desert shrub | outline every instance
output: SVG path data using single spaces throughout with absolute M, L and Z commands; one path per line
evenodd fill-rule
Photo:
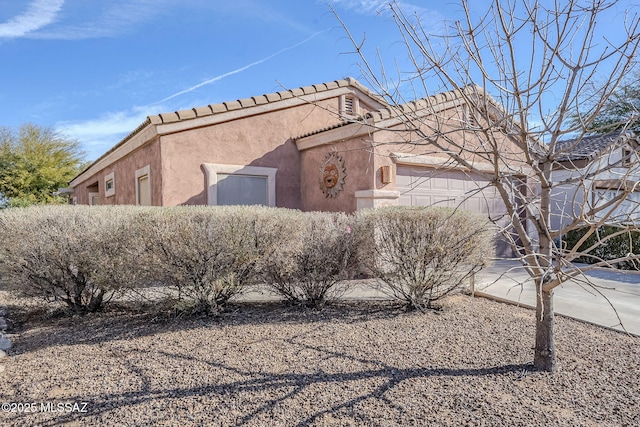
M 495 229 L 489 225 L 487 219 L 471 212 L 446 208 L 423 208 L 391 207 L 359 212 L 357 216 L 357 232 L 360 237 L 359 258 L 362 265 L 374 277 L 378 279 L 381 291 L 394 298 L 405 302 L 410 309 L 429 309 L 433 302 L 461 287 L 472 275 L 488 263 L 495 252 Z
M 283 239 L 277 249 L 266 256 L 261 271 L 264 282 L 275 292 L 291 302 L 305 305 L 309 307 L 319 307 L 339 293 L 337 286 L 340 282 L 353 276 L 357 269 L 357 262 L 353 229 L 353 219 L 341 213 L 298 212 L 293 220 L 283 225 Z
M 138 218 L 139 230 L 144 230 L 147 261 L 147 282 L 163 283 L 176 291 L 178 301 L 186 302 L 192 310 L 199 312 L 214 313 L 222 309 L 229 299 L 241 293 L 257 280 L 257 267 L 264 254 L 274 250 L 280 237 L 277 229 L 279 223 L 283 223 L 288 214 L 288 210 L 250 206 L 195 207 L 186 206 L 153 210 Z
M 138 259 L 140 247 L 131 243 L 135 235 L 130 219 L 136 211 L 129 207 L 38 206 L 38 207 L 4 209 L 0 213 L 0 280 L 5 286 L 16 289 L 26 295 L 41 298 L 49 302 L 63 302 L 74 313 L 95 312 L 112 299 L 119 291 L 135 284 L 138 277 L 138 270 L 131 267 L 131 262 Z
M 589 227 L 582 227 L 572 230 L 563 236 L 563 245 L 566 250 L 574 250 L 585 253 L 574 260 L 580 262 L 591 264 L 603 261 L 609 261 L 628 257 L 631 254 L 636 255 L 640 254 L 640 231 L 636 230 L 629 230 L 628 227 L 618 227 L 611 225 L 605 225 L 593 230 Z M 637 260 L 629 259 L 615 263 L 615 267 L 624 270 L 640 270 L 640 264 Z M 578 248 L 574 248 L 586 233 L 591 233 Z M 615 235 L 621 231 L 625 232 Z

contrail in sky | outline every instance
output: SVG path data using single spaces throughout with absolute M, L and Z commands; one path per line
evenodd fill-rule
M 193 91 L 204 86 L 215 82 L 232 75 L 237 74 L 250 68 L 265 62 L 277 56 L 282 53 L 286 52 L 306 43 L 322 33 L 326 32 L 328 30 L 322 30 L 311 35 L 311 36 L 300 42 L 291 46 L 284 48 L 266 57 L 242 67 L 237 69 L 217 76 L 171 95 L 153 104 L 159 104 L 179 96 Z

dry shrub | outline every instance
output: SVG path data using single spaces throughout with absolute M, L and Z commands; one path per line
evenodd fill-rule
M 0 281 L 9 288 L 14 288 L 29 296 L 39 297 L 49 302 L 63 302 L 74 313 L 95 312 L 108 302 L 121 290 L 135 285 L 139 277 L 139 271 L 132 267 L 131 260 L 137 260 L 141 254 L 139 245 L 132 244 L 135 234 L 131 224 L 135 211 L 127 207 L 40 206 L 36 207 L 7 209 L 0 211 Z
M 299 212 L 286 224 L 282 224 L 286 233 L 277 249 L 266 256 L 261 270 L 263 279 L 271 289 L 291 302 L 305 305 L 309 307 L 318 307 L 339 293 L 337 286 L 341 281 L 352 278 L 357 268 L 356 250 L 352 219 L 341 213 L 327 213 L 315 212 L 305 213 Z
M 449 208 L 419 208 L 394 207 L 360 211 L 357 216 L 357 228 L 360 239 L 359 256 L 361 264 L 379 281 L 381 290 L 391 297 L 404 301 L 410 309 L 430 309 L 433 302 L 457 289 L 476 272 L 488 263 L 495 253 L 494 239 L 495 231 L 486 218 L 471 212 Z
M 138 217 L 139 227 L 145 236 L 147 252 L 147 282 L 152 283 L 163 283 L 176 291 L 178 300 L 186 302 L 194 312 L 217 313 L 233 297 L 240 294 L 257 279 L 257 268 L 264 254 L 274 251 L 281 236 L 278 228 L 280 223 L 284 223 L 289 214 L 288 210 L 250 206 L 198 207 L 185 206 L 152 210 Z

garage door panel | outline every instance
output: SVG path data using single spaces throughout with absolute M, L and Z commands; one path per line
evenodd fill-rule
M 467 173 L 453 170 L 439 170 L 423 168 L 417 168 L 398 165 L 396 173 L 396 182 L 397 190 L 401 193 L 399 204 L 405 206 L 442 206 L 457 207 L 487 215 L 493 219 L 499 219 L 500 225 L 507 225 L 509 220 L 505 215 L 506 208 L 499 194 L 489 181 L 476 174 Z M 497 252 L 499 256 L 512 256 L 512 252 L 508 244 L 499 237 L 497 243 Z
M 413 202 L 412 206 L 419 206 L 423 207 L 427 206 L 431 206 L 434 202 L 430 196 L 414 196 L 413 198 Z
M 436 190 L 441 190 L 445 191 L 448 190 L 449 183 L 449 179 L 445 177 L 436 176 L 430 179 L 427 177 L 422 179 L 429 182 L 429 184 L 425 183 L 427 187 L 430 183 L 431 189 Z
M 448 189 L 452 191 L 461 191 L 463 192 L 467 190 L 466 181 L 462 179 L 458 178 L 457 178 L 452 177 L 448 178 Z

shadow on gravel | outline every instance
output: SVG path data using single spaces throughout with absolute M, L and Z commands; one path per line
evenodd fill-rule
M 385 397 L 399 384 L 407 380 L 434 377 L 510 376 L 515 381 L 536 370 L 531 364 L 514 364 L 484 368 L 451 369 L 441 368 L 412 368 L 400 369 L 384 365 L 375 361 L 357 360 L 361 362 L 381 364 L 380 368 L 341 373 L 269 373 L 238 369 L 215 361 L 203 361 L 191 356 L 164 352 L 165 356 L 188 362 L 205 362 L 213 369 L 246 379 L 187 388 L 153 389 L 151 385 L 152 381 L 139 367 L 129 367 L 133 374 L 140 377 L 141 387 L 139 391 L 116 394 L 72 397 L 66 400 L 88 402 L 91 409 L 88 414 L 60 414 L 56 419 L 43 422 L 41 426 L 59 426 L 89 416 L 98 416 L 109 417 L 110 412 L 118 410 L 137 411 L 136 406 L 152 401 L 156 402 L 158 407 L 168 406 L 168 402 L 177 399 L 207 396 L 223 396 L 226 402 L 232 401 L 255 402 L 253 406 L 247 407 L 244 415 L 236 417 L 233 425 L 241 426 L 255 421 L 260 415 L 274 410 L 278 407 L 285 407 L 296 404 L 295 398 L 313 387 L 333 387 L 337 390 L 351 382 L 364 381 L 382 382 L 371 390 L 348 398 L 329 407 L 320 408 L 295 424 L 288 424 L 301 427 L 313 425 L 325 415 L 345 416 L 345 412 L 357 414 L 358 421 L 374 426 L 378 420 L 372 419 L 365 413 L 356 407 L 359 403 L 371 399 L 378 400 L 382 404 L 391 408 L 396 406 L 392 398 Z M 330 356 L 354 359 L 351 355 L 323 350 Z M 263 396 L 274 396 L 270 399 L 264 401 Z M 169 420 L 154 420 L 160 422 Z
M 214 316 L 210 315 L 187 314 L 169 310 L 155 313 L 137 313 L 133 310 L 115 306 L 110 307 L 107 311 L 77 316 L 47 316 L 45 311 L 19 312 L 20 307 L 7 307 L 9 313 L 18 313 L 16 327 L 11 333 L 19 335 L 12 339 L 14 346 L 8 353 L 13 356 L 27 353 L 49 347 L 64 345 L 97 344 L 118 340 L 133 339 L 167 332 L 186 331 L 201 328 L 212 328 L 270 323 L 313 323 L 337 320 L 349 323 L 363 322 L 372 319 L 393 318 L 400 315 L 414 315 L 405 311 L 402 305 L 385 301 L 340 301 L 326 306 L 321 309 L 311 309 L 279 302 L 262 303 L 258 302 L 242 302 L 230 304 L 225 311 Z

